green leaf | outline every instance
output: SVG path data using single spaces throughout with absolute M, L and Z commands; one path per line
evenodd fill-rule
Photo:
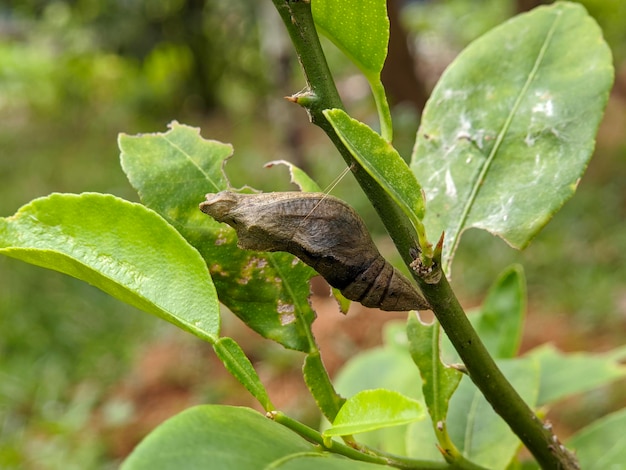
M 519 349 L 523 327 L 526 304 L 526 286 L 522 267 L 518 265 L 512 265 L 504 270 L 490 288 L 482 306 L 475 311 L 468 312 L 468 318 L 491 355 L 496 358 L 505 359 L 515 357 Z M 455 363 L 462 361 L 448 338 L 445 335 L 442 339 L 442 357 L 446 363 Z
M 203 468 L 249 470 L 259 470 L 286 457 L 295 454 L 316 452 L 316 447 L 286 428 L 264 417 L 251 409 L 217 405 L 205 405 L 189 409 L 168 420 L 147 436 L 134 450 L 121 467 L 122 470 L 144 470 L 199 469 Z
M 391 389 L 417 400 L 422 398 L 421 381 L 418 371 L 409 355 L 404 322 L 391 322 L 385 325 L 383 347 L 374 348 L 359 354 L 350 359 L 340 371 L 334 381 L 336 389 L 344 396 L 351 396 L 363 390 L 381 388 Z M 430 434 L 430 438 L 426 444 L 420 446 L 419 451 L 429 450 L 435 448 L 436 439 L 428 422 L 424 420 L 408 425 L 380 429 L 359 436 L 359 442 L 383 451 L 400 455 L 407 455 L 407 441 L 406 434 L 409 427 L 423 425 Z M 416 453 L 409 456 L 419 457 L 424 454 Z
M 221 337 L 214 345 L 214 349 L 218 357 L 222 362 L 230 373 L 245 386 L 248 391 L 254 396 L 263 407 L 265 411 L 271 411 L 275 409 L 264 386 L 250 361 L 241 348 L 235 341 L 227 337 Z
M 440 325 L 436 322 L 430 325 L 423 324 L 416 315 L 410 315 L 407 326 L 407 335 L 409 340 L 411 356 L 418 367 L 422 378 L 422 388 L 424 397 L 437 439 L 441 448 L 445 450 L 449 455 L 455 455 L 457 451 L 450 439 L 447 429 L 447 419 L 449 402 L 463 376 L 460 372 L 443 364 L 440 358 Z
M 272 161 L 265 164 L 265 168 L 271 168 L 277 165 L 283 165 L 288 168 L 291 182 L 299 187 L 301 191 L 310 192 L 322 192 L 322 190 L 316 182 L 301 169 L 293 164 L 285 160 L 275 160 L 277 161 Z
M 199 254 L 159 215 L 141 205 L 128 202 L 110 195 L 87 193 L 82 195 L 56 194 L 35 200 L 20 209 L 14 216 L 0 219 L 0 253 L 46 268 L 56 270 L 87 282 L 120 300 L 164 319 L 212 343 L 218 338 L 220 323 L 219 306 L 214 288 L 207 273 L 206 266 Z
M 501 469 L 506 468 L 516 454 L 520 446 L 520 441 L 503 420 L 495 413 L 490 405 L 468 377 L 464 377 L 450 402 L 448 416 L 448 430 L 451 438 L 466 459 L 478 465 L 492 469 Z M 539 386 L 539 365 L 537 361 L 525 359 L 498 360 L 498 365 L 509 381 L 528 405 L 533 408 L 536 402 Z
M 197 209 L 206 192 L 217 192 L 228 188 L 228 182 L 222 170 L 225 161 L 233 151 L 230 145 L 203 139 L 199 133 L 199 129 L 172 123 L 168 132 L 134 136 L 120 135 L 119 142 L 123 169 L 144 203 L 167 219 L 201 254 L 209 267 L 220 300 L 251 328 L 267 338 L 272 339 L 289 348 L 307 352 L 311 349 L 309 329 L 315 315 L 307 301 L 310 292 L 309 279 L 316 273 L 288 253 L 260 253 L 242 250 L 236 247 L 237 238 L 234 231 L 226 225 L 216 222 Z
M 319 31 L 327 37 L 355 63 L 363 72 L 368 77 L 380 75 L 387 55 L 387 46 L 389 39 L 389 21 L 387 17 L 386 0 L 369 0 L 365 2 L 361 0 L 313 0 L 311 6 L 315 24 Z
M 622 362 L 626 361 L 626 346 L 603 354 L 577 353 L 563 354 L 552 345 L 547 344 L 531 351 L 526 355 L 539 362 L 541 371 L 541 383 L 538 400 L 538 405 L 543 406 L 553 403 L 572 395 L 592 390 L 600 386 L 608 384 L 622 378 L 626 377 L 626 365 Z
M 339 307 L 340 312 L 344 314 L 347 314 L 350 306 L 351 305 L 351 301 L 345 297 L 341 293 L 339 289 L 335 288 L 331 288 L 332 294 L 336 300 Z
M 462 374 L 456 370 L 445 366 L 440 359 L 439 345 L 440 329 L 439 324 L 425 325 L 415 316 L 410 316 L 407 329 L 413 359 L 418 366 L 422 375 L 424 396 L 433 424 L 434 433 L 441 448 L 445 449 L 449 456 L 458 462 L 465 458 L 472 461 L 483 452 L 488 453 L 480 442 L 485 439 L 481 432 L 475 433 L 474 427 L 480 430 L 482 426 L 495 426 L 495 433 L 508 428 L 491 409 L 482 396 L 471 383 L 467 383 L 456 392 Z M 479 313 L 470 315 L 472 322 L 491 353 L 496 357 L 510 357 L 518 348 L 521 331 L 525 300 L 525 282 L 520 268 L 513 266 L 503 272 L 491 288 Z M 423 458 L 436 458 L 434 451 L 430 456 L 422 450 L 429 433 L 420 426 L 411 426 L 408 433 L 410 455 Z M 494 458 L 504 461 L 511 458 L 519 443 L 511 431 L 507 431 L 506 438 L 494 447 Z M 485 408 L 489 409 L 486 415 L 460 423 L 458 413 L 468 413 L 459 406 L 451 410 L 451 400 L 459 400 L 458 393 L 468 406 L 474 401 L 477 416 Z M 523 370 L 530 369 L 529 379 L 524 382 L 526 396 L 535 399 L 538 386 L 538 365 L 531 360 L 529 365 L 518 366 Z M 446 336 L 441 339 L 442 354 L 450 363 L 461 361 Z M 523 372 L 512 371 L 518 381 L 523 381 Z M 458 456 L 457 445 L 461 449 L 471 449 Z M 468 437 L 461 447 L 461 434 Z
M 469 45 L 448 68 L 436 86 L 424 111 L 411 166 L 424 188 L 428 209 L 424 221 L 429 239 L 436 239 L 445 231 L 443 258 L 444 268 L 448 271 L 463 231 L 471 227 L 481 228 L 499 236 L 516 248 L 524 248 L 573 193 L 593 151 L 595 135 L 605 107 L 613 78 L 611 54 L 596 23 L 579 4 L 559 2 L 518 16 L 494 29 Z
M 407 216 L 416 230 L 423 251 L 427 245 L 424 228 L 421 222 L 424 216 L 425 207 L 420 185 L 405 162 L 395 149 L 379 135 L 366 125 L 349 117 L 343 110 L 337 109 L 323 111 L 325 115 L 344 144 L 359 163 L 391 197 Z
M 419 401 L 407 397 L 397 392 L 384 389 L 362 391 L 347 399 L 334 420 L 332 427 L 323 432 L 323 436 L 343 436 L 366 432 L 386 427 L 396 426 L 423 419 L 424 415 L 423 407 Z
M 406 442 L 406 449 L 405 454 L 409 457 L 422 460 L 429 460 L 437 462 L 444 463 L 445 459 L 439 449 L 438 439 L 435 433 L 431 420 L 425 420 L 409 424 L 405 433 L 402 437 Z M 463 459 L 457 459 L 457 463 Z
M 626 427 L 626 408 L 604 417 L 581 430 L 568 440 L 567 447 L 575 451 L 580 463 L 580 468 L 591 470 L 623 469 L 626 461 L 626 435 L 624 431 Z
M 322 362 L 319 351 L 307 355 L 304 362 L 303 369 L 303 376 L 306 384 L 317 404 L 319 408 L 327 419 L 334 420 L 338 412 L 345 401 L 336 391 Z
M 295 455 L 285 459 L 278 464 L 271 467 L 271 469 L 284 470 L 378 470 L 384 468 L 389 469 L 389 466 L 376 464 L 365 462 L 346 459 L 340 456 L 328 453 L 323 454 L 305 455 Z
M 351 396 L 366 389 L 385 388 L 394 390 L 414 399 L 420 399 L 422 396 L 420 375 L 410 356 L 406 336 L 406 324 L 401 321 L 391 321 L 384 325 L 383 336 L 383 346 L 364 351 L 352 357 L 339 372 L 335 380 L 336 388 L 342 395 Z
M 522 267 L 518 265 L 514 265 L 503 271 L 491 287 L 473 323 L 481 339 L 492 356 L 496 358 L 512 358 L 516 356 L 521 342 L 523 323 L 526 306 L 526 285 Z
M 369 0 L 365 3 L 361 0 L 314 0 L 311 7 L 314 20 L 317 28 L 322 34 L 330 39 L 362 72 L 370 84 L 375 99 L 381 122 L 382 134 L 385 141 L 392 141 L 391 117 L 383 86 L 380 80 L 380 76 L 387 54 L 387 47 L 389 40 L 389 21 L 387 15 L 386 0 Z

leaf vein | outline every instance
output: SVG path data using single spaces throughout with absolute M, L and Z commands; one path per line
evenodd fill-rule
M 454 236 L 451 242 L 451 253 L 455 251 L 460 241 L 460 237 L 481 187 L 494 160 L 498 152 L 524 97 L 525 97 L 531 84 L 536 77 L 539 68 L 549 47 L 560 20 L 561 11 L 557 11 L 554 21 L 546 35 L 535 61 L 526 81 L 519 93 L 497 136 L 494 146 L 483 164 L 464 207 L 457 226 L 457 230 L 453 231 Z M 449 271 L 451 260 L 449 257 L 445 271 Z
M 214 192 L 220 191 L 222 189 L 210 176 L 194 159 L 192 155 L 191 155 L 173 141 L 169 139 L 167 135 L 161 135 L 161 139 L 162 138 L 172 147 L 176 150 L 188 160 L 204 177 L 213 187 Z

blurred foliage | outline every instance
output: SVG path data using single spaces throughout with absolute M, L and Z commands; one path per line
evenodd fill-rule
M 471 230 L 463 236 L 453 275 L 456 289 L 460 294 L 478 301 L 499 271 L 512 262 L 521 262 L 527 270 L 532 307 L 543 313 L 574 313 L 579 324 L 585 329 L 603 325 L 609 329 L 623 322 L 626 315 L 626 293 L 622 280 L 626 278 L 624 255 L 626 239 L 622 222 L 626 216 L 625 197 L 621 182 L 626 175 L 626 140 L 622 137 L 615 138 L 611 128 L 622 125 L 626 111 L 625 96 L 614 95 L 612 108 L 599 135 L 596 153 L 576 195 L 556 216 L 525 251 L 517 252 L 487 233 Z M 432 85 L 449 61 L 472 40 L 513 15 L 520 1 L 480 0 L 474 3 L 460 0 L 406 1 L 404 20 L 424 65 L 421 73 Z M 623 71 L 626 57 L 626 3 L 616 0 L 579 0 L 598 22 L 612 50 L 618 75 Z M 618 338 L 621 331 L 614 330 Z
M 0 468 L 97 468 L 106 458 L 104 445 L 94 426 L 93 413 L 122 373 L 129 367 L 138 347 L 153 335 L 155 319 L 124 304 L 85 284 L 60 274 L 25 265 L 12 259 L 0 259 L 0 355 Z
M 589 12 L 598 22 L 603 31 L 605 37 L 612 49 L 614 56 L 614 60 L 616 64 L 622 64 L 626 58 L 626 30 L 623 25 L 626 20 L 626 3 L 620 0 L 581 0 L 577 3 L 584 5 Z
M 284 169 L 259 170 L 266 161 L 285 158 L 308 170 L 323 188 L 345 167 L 319 130 L 310 125 L 303 111 L 281 99 L 305 86 L 301 73 L 271 2 L 242 0 L 164 0 L 159 2 L 115 0 L 6 0 L 0 3 L 0 216 L 10 215 L 31 199 L 54 192 L 100 191 L 138 200 L 119 167 L 116 134 L 162 131 L 171 119 L 202 127 L 203 136 L 234 143 L 236 155 L 225 167 L 233 186 L 249 184 L 265 190 L 292 190 Z M 112 451 L 93 423 L 96 411 L 113 406 L 107 399 L 112 387 L 128 372 L 140 344 L 153 340 L 166 325 L 68 277 L 3 258 L 0 263 L 0 467 L 29 469 L 114 468 Z M 601 143 L 579 191 L 525 252 L 517 253 L 483 232 L 470 231 L 460 245 L 454 276 L 455 285 L 463 296 L 478 303 L 499 271 L 511 261 L 522 261 L 527 272 L 531 308 L 541 313 L 570 312 L 590 330 L 622 324 L 626 311 L 626 240 L 622 221 L 626 219 L 625 193 L 621 183 L 626 176 L 626 145 L 622 133 L 626 105 L 620 97 L 608 127 L 618 128 L 609 144 Z M 432 86 L 445 66 L 469 41 L 514 14 L 514 0 L 434 0 L 405 2 L 404 19 L 420 61 L 419 75 Z M 328 47 L 331 68 L 338 74 L 338 85 L 351 114 L 369 123 L 377 122 L 366 82 L 332 47 Z M 619 0 L 586 0 L 582 2 L 602 26 L 619 68 L 626 57 L 626 3 Z M 350 202 L 380 236 L 382 227 L 352 178 L 344 178 L 332 193 Z M 410 153 L 417 115 L 404 107 L 394 111 L 397 139 L 403 156 Z M 394 257 L 383 242 L 383 252 Z M 413 129 L 403 136 L 401 128 Z
M 404 21 L 409 30 L 419 34 L 418 40 L 427 42 L 433 40 L 446 41 L 450 47 L 461 49 L 469 42 L 512 16 L 514 11 L 514 2 L 510 0 L 480 0 L 473 2 L 469 2 L 462 0 L 444 0 L 440 1 L 407 1 L 404 10 Z M 459 27 L 460 23 L 464 27 Z
M 471 41 L 516 14 L 523 3 L 534 3 L 517 0 L 432 0 L 428 1 L 404 0 L 403 20 L 408 30 L 414 34 L 415 46 L 423 60 L 432 65 L 434 60 L 440 67 L 435 66 L 435 71 L 439 71 L 441 66 L 444 66 Z M 621 64 L 626 57 L 626 30 L 623 25 L 626 20 L 626 3 L 620 0 L 572 0 L 583 5 L 599 24 L 607 41 L 611 47 L 616 64 Z M 553 3 L 552 1 L 537 1 L 536 4 Z
M 123 111 L 154 112 L 169 116 L 174 111 L 188 110 L 206 112 L 228 104 L 230 100 L 252 99 L 254 92 L 262 92 L 267 84 L 264 58 L 259 52 L 260 5 L 242 0 L 174 0 L 154 2 L 100 1 L 52 1 L 20 0 L 4 2 L 0 9 L 2 43 L 0 47 L 0 89 L 4 109 L 22 109 L 27 106 L 38 112 L 67 112 L 68 105 L 86 108 L 95 114 L 105 105 L 117 104 Z M 245 96 L 232 96 L 248 89 Z

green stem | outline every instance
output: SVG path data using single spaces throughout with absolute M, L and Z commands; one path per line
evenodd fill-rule
M 397 456 L 385 455 L 384 456 L 364 448 L 360 450 L 332 440 L 327 440 L 317 431 L 287 416 L 280 411 L 268 413 L 268 417 L 292 430 L 306 439 L 321 446 L 323 449 L 349 458 L 355 460 L 379 464 L 406 470 L 450 470 L 454 467 L 442 462 L 424 461 Z
M 328 80 L 331 74 L 316 31 L 311 12 L 310 1 L 272 0 L 276 8 L 287 28 L 293 44 L 296 45 L 298 57 L 302 67 L 306 71 L 305 76 L 307 83 L 307 92 L 302 94 L 311 98 L 306 101 L 306 108 L 313 123 L 320 126 L 328 123 L 322 114 L 323 109 L 334 108 L 344 108 L 333 79 Z
M 381 131 L 381 135 L 386 141 L 391 142 L 393 138 L 393 129 L 390 109 L 382 82 L 376 77 L 373 79 L 368 78 L 371 87 L 380 121 Z
M 327 371 L 321 359 L 319 351 L 310 353 L 306 356 L 303 368 L 303 373 L 305 382 L 312 395 L 323 414 L 330 422 L 333 422 L 339 410 L 345 401 L 335 390 Z
M 504 376 L 489 353 L 469 321 L 445 276 L 440 273 L 430 273 L 428 281 L 421 275 L 415 275 L 423 293 L 444 330 L 460 356 L 470 377 L 494 409 L 510 427 L 531 452 L 541 467 L 545 469 L 578 469 L 579 467 L 575 458 L 556 438 L 549 427 L 544 424 L 527 405 Z M 436 269 L 441 269 L 438 264 Z
M 468 320 L 445 277 L 441 274 L 435 283 L 432 275 L 414 275 L 433 311 L 464 362 L 470 376 L 498 414 L 502 417 L 527 447 L 544 469 L 577 469 L 578 465 L 574 457 L 561 445 L 553 434 L 529 408 L 501 373 Z M 414 245 L 414 231 L 406 217 L 388 195 L 355 160 L 322 114 L 324 110 L 343 107 L 319 42 L 312 16 L 309 1 L 272 0 L 284 22 L 301 63 L 307 80 L 308 90 L 292 99 L 307 108 L 312 122 L 324 130 L 353 171 L 355 177 L 379 215 L 407 265 L 412 262 L 410 250 Z
M 338 150 L 387 228 L 394 227 L 389 232 L 406 264 L 412 261 L 409 251 L 415 246 L 414 230 L 407 218 L 385 191 L 352 156 L 323 114 L 325 109 L 344 108 L 326 61 L 314 24 L 309 1 L 272 0 L 287 29 L 305 74 L 308 89 L 291 98 L 306 109 L 312 122 L 321 128 L 328 136 Z

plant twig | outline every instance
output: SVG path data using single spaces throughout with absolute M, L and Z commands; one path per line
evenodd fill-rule
M 579 468 L 574 456 L 561 445 L 555 435 L 530 409 L 503 375 L 489 354 L 471 325 L 438 265 L 436 271 L 419 275 L 414 275 L 440 323 L 464 362 L 470 376 L 497 413 L 502 417 L 527 447 L 544 469 L 562 469 L 573 470 Z M 414 245 L 414 232 L 408 221 L 386 193 L 353 158 L 322 114 L 323 110 L 343 107 L 326 62 L 314 25 L 309 1 L 272 0 L 285 24 L 303 68 L 308 86 L 306 91 L 291 98 L 306 108 L 312 122 L 324 130 L 353 171 L 358 182 L 378 213 L 404 260 L 408 265 L 412 262 L 410 250 Z
M 550 426 L 543 423 L 523 400 L 501 372 L 468 319 L 442 270 L 440 262 L 441 249 L 443 241 L 443 236 L 435 252 L 435 263 L 422 272 L 419 259 L 412 265 L 415 277 L 439 322 L 461 358 L 469 376 L 495 410 L 510 427 L 531 452 L 541 467 L 545 469 L 555 469 L 577 470 L 579 466 L 575 456 L 564 447 L 553 433 Z
M 333 440 L 325 440 L 321 433 L 291 418 L 279 411 L 275 411 L 267 414 L 269 418 L 287 427 L 308 440 L 319 445 L 324 449 L 350 458 L 355 460 L 386 465 L 405 470 L 450 470 L 453 468 L 448 463 L 440 462 L 426 461 L 397 456 L 393 456 L 388 454 L 380 455 L 375 452 L 365 448 L 357 449 Z
M 341 141 L 330 124 L 323 115 L 323 110 L 336 108 L 343 109 L 344 107 L 338 93 L 320 44 L 313 20 L 309 1 L 272 0 L 288 31 L 307 80 L 307 89 L 289 98 L 306 109 L 312 122 L 318 126 L 326 133 L 340 153 L 386 226 L 396 228 L 391 235 L 403 258 L 408 265 L 412 260 L 408 251 L 415 246 L 413 229 L 401 210 L 396 206 L 388 195 L 370 175 L 361 167 Z

